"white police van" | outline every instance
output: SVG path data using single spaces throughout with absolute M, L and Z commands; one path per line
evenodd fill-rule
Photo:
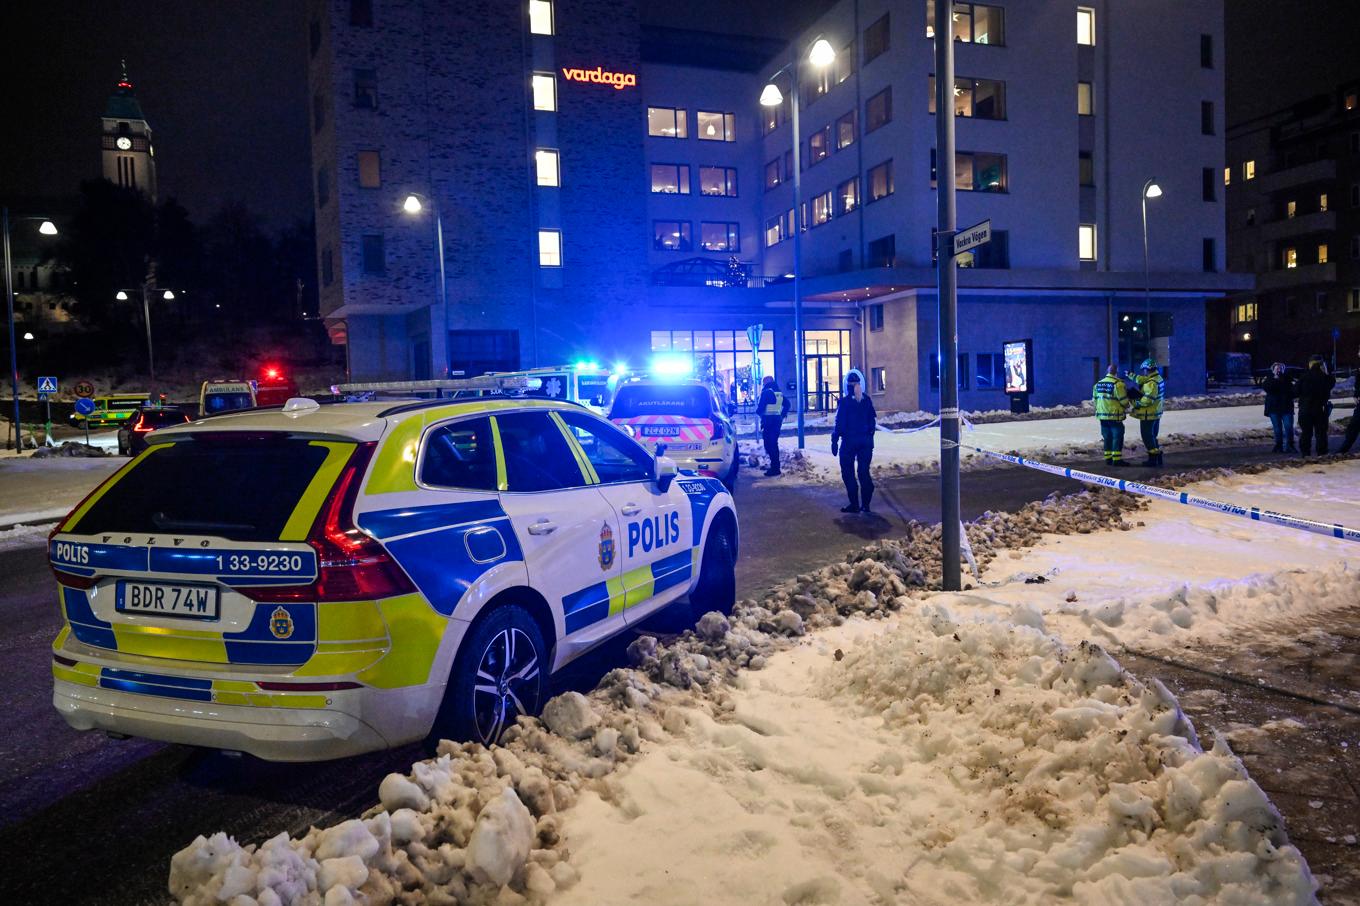
M 517 716 L 539 710 L 552 671 L 686 594 L 699 611 L 732 608 L 738 529 L 734 502 L 717 480 L 679 473 L 673 461 L 653 456 L 609 422 L 572 403 L 487 397 L 462 401 L 370 402 L 327 405 L 296 398 L 279 410 L 242 412 L 156 432 L 147 449 L 96 489 L 52 534 L 49 551 L 65 623 L 53 645 L 54 705 L 72 727 L 253 753 L 265 759 L 296 761 L 334 758 L 423 739 L 455 738 L 494 742 Z

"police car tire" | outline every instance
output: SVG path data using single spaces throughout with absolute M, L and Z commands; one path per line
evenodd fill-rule
M 730 532 L 724 528 L 716 528 L 711 532 L 706 544 L 701 562 L 699 580 L 690 595 L 691 610 L 696 620 L 712 610 L 729 615 L 736 604 L 735 560 Z
M 485 688 L 485 681 L 479 683 L 478 673 L 494 647 L 503 646 L 505 633 L 512 637 L 519 654 L 511 666 L 523 667 L 522 645 L 526 643 L 532 647 L 536 669 L 529 681 L 513 687 L 525 714 L 537 715 L 543 704 L 549 666 L 549 652 L 537 623 L 525 609 L 515 604 L 502 604 L 476 621 L 463 641 L 450 674 L 443 699 L 425 743 L 427 749 L 435 751 L 440 740 L 487 742 L 485 728 L 479 728 L 477 710 L 479 704 L 485 706 L 486 693 L 477 691 L 479 686 Z M 496 737 L 514 724 L 517 713 L 507 710 Z

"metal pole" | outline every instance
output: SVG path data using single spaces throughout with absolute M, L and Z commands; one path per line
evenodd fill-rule
M 148 362 L 151 382 L 154 384 L 156 380 L 154 368 L 154 361 L 151 325 L 149 311 L 149 285 L 144 281 L 141 288 L 144 313 L 144 320 L 148 351 Z
M 957 291 L 953 239 L 956 229 L 955 183 L 954 60 L 952 29 L 953 4 L 937 0 L 935 7 L 935 47 L 937 154 L 936 160 L 938 225 L 937 232 L 938 303 L 939 307 L 938 327 L 940 366 L 940 457 L 941 479 L 942 579 L 944 591 L 961 590 L 960 453 L 959 449 Z
M 438 256 L 439 280 L 439 294 L 444 324 L 444 334 L 441 344 L 444 348 L 444 370 L 446 378 L 452 378 L 451 359 L 449 344 L 449 336 L 450 332 L 445 269 L 445 257 L 442 227 L 442 216 L 437 201 L 432 196 L 431 201 L 434 210 L 436 225 L 436 236 Z
M 1147 193 L 1154 180 L 1150 178 L 1142 189 L 1141 196 L 1142 220 L 1145 275 L 1145 341 L 1147 345 L 1147 353 L 1145 358 L 1152 358 L 1152 348 L 1150 296 L 1150 276 L 1148 230 L 1147 221 Z M 1129 362 L 1131 368 L 1133 363 Z
M 806 403 L 805 371 L 805 344 L 803 338 L 802 317 L 801 270 L 801 236 L 803 229 L 803 217 L 801 197 L 801 158 L 799 117 L 800 97 L 798 52 L 796 48 L 790 69 L 792 106 L 791 122 L 793 135 L 792 150 L 794 213 L 794 261 L 793 270 L 795 363 L 796 367 L 796 410 L 797 444 L 800 450 L 805 448 L 805 418 L 804 411 Z
M 17 359 L 16 333 L 14 309 L 14 295 L 12 281 L 11 243 L 8 207 L 4 207 L 1 215 L 3 236 L 4 278 L 7 307 L 11 369 L 15 439 L 15 451 L 21 450 L 21 433 L 20 410 L 18 393 L 19 373 Z

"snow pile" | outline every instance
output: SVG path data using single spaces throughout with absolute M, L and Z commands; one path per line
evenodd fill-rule
M 109 450 L 93 445 L 87 445 L 82 442 L 68 441 L 56 446 L 40 447 L 31 454 L 32 458 L 39 459 L 53 457 L 106 457 L 110 455 Z

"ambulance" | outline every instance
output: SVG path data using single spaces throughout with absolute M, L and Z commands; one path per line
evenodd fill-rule
M 92 492 L 52 533 L 48 548 L 64 623 L 51 648 L 55 707 L 71 727 L 228 750 L 280 761 L 324 760 L 441 737 L 493 744 L 521 715 L 536 714 L 549 693 L 550 675 L 589 650 L 682 598 L 698 613 L 734 606 L 738 524 L 733 499 L 717 479 L 679 474 L 675 461 L 652 453 L 608 421 L 573 403 L 519 398 L 321 404 L 297 397 L 280 408 L 231 413 L 150 434 L 147 448 Z

